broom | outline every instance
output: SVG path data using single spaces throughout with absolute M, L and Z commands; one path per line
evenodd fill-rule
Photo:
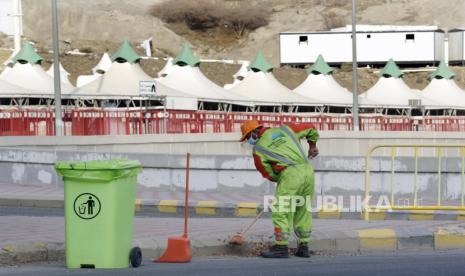
M 243 230 L 238 234 L 234 235 L 229 241 L 229 244 L 232 245 L 237 245 L 241 246 L 245 242 L 244 237 L 245 233 L 254 225 L 263 214 L 265 210 L 261 210 L 251 223 Z

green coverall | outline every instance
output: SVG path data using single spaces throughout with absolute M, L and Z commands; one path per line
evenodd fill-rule
M 275 233 L 276 244 L 281 245 L 287 245 L 289 240 L 290 231 L 292 226 L 298 239 L 299 243 L 308 243 L 311 237 L 312 223 L 312 219 L 310 210 L 314 192 L 314 172 L 300 143 L 300 139 L 305 138 L 309 141 L 316 143 L 319 138 L 319 134 L 311 124 L 303 124 L 301 125 L 284 125 L 278 128 L 262 129 L 259 134 L 259 138 L 253 150 L 255 165 L 265 178 L 277 183 L 275 198 L 273 205 L 272 219 Z M 299 196 L 303 197 L 305 201 L 302 206 L 296 206 L 295 211 L 288 205 L 292 196 Z

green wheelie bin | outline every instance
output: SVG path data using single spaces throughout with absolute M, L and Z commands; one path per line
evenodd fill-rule
M 67 268 L 128 268 L 130 263 L 135 267 L 140 265 L 142 257 L 139 247 L 132 248 L 133 226 L 136 184 L 137 175 L 143 170 L 140 162 L 129 160 L 104 160 L 102 161 L 74 162 L 58 162 L 55 166 L 58 175 L 62 176 L 64 181 L 65 229 L 66 264 Z

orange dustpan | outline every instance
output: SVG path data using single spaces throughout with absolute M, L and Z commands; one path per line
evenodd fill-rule
M 166 250 L 162 256 L 158 259 L 153 261 L 156 262 L 179 263 L 186 263 L 191 261 L 192 257 L 192 253 L 190 240 L 188 238 L 188 205 L 189 183 L 190 157 L 190 153 L 187 153 L 186 168 L 186 180 L 185 203 L 185 210 L 184 214 L 185 218 L 184 223 L 184 232 L 183 236 L 179 237 L 168 237 L 168 245 Z

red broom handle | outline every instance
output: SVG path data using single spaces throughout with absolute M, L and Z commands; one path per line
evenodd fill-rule
M 185 199 L 185 203 L 184 218 L 185 216 L 184 225 L 184 237 L 187 238 L 188 236 L 188 211 L 189 207 L 188 203 L 189 193 L 189 181 L 190 161 L 190 153 L 187 153 L 186 160 L 186 180 Z

